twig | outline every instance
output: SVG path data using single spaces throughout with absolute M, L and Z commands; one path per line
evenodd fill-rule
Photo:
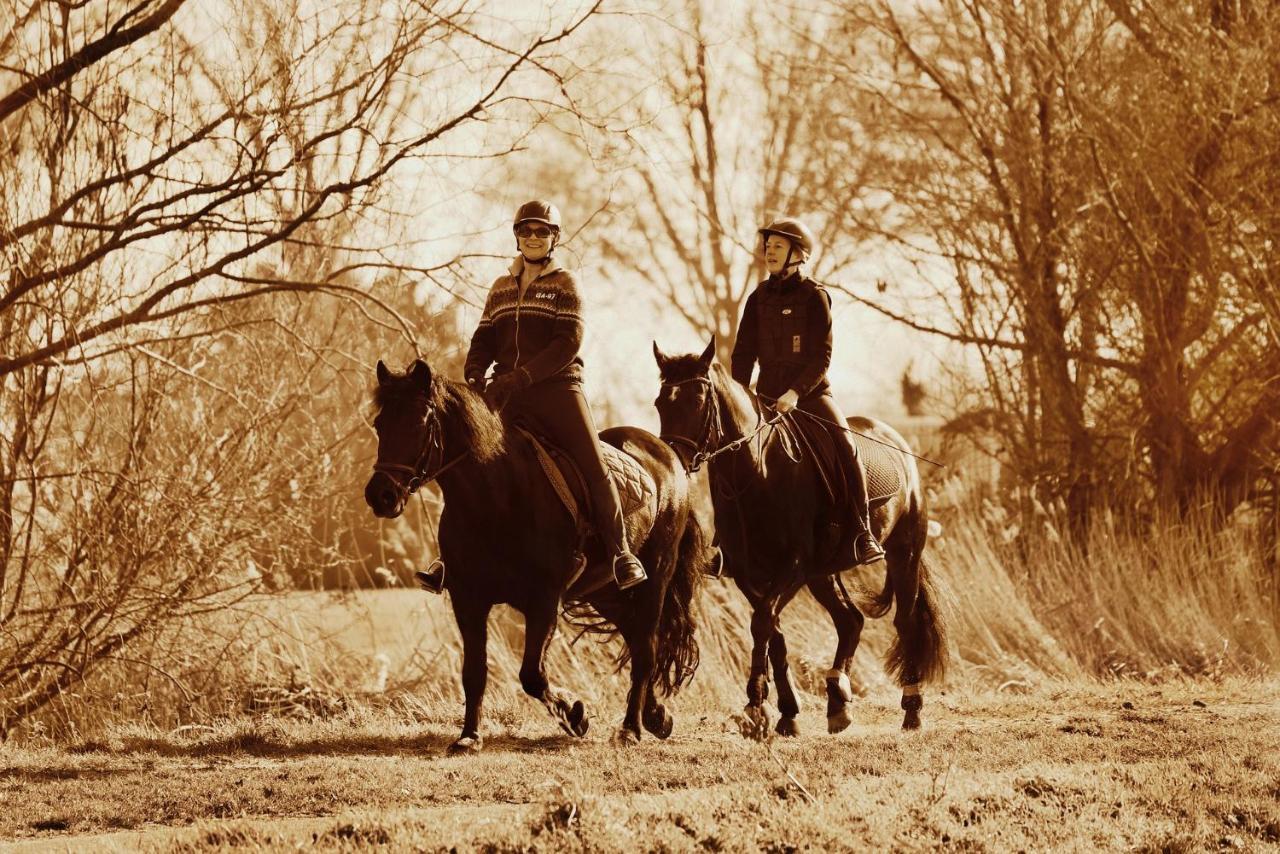
M 782 770 L 787 778 L 810 803 L 815 803 L 817 799 L 803 786 L 782 761 L 773 751 L 770 743 L 764 740 L 763 744 L 767 753 Z

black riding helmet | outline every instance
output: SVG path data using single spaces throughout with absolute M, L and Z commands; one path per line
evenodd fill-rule
M 790 245 L 783 267 L 784 271 L 792 266 L 792 258 L 798 248 L 802 256 L 800 261 L 812 253 L 816 244 L 812 231 L 801 220 L 791 217 L 783 217 L 774 220 L 758 230 L 762 241 L 766 241 L 769 235 L 775 235 L 787 239 Z
M 560 231 L 560 214 L 557 207 L 553 204 L 538 200 L 533 200 L 523 204 L 518 208 L 513 223 L 513 233 L 524 223 L 539 223 L 547 226 L 552 230 L 551 241 L 551 248 L 543 260 L 549 259 L 557 244 Z

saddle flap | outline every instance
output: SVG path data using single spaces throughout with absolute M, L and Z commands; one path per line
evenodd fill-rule
M 840 458 L 836 451 L 835 441 L 845 441 L 848 434 L 854 441 L 862 465 L 868 493 L 868 501 L 871 506 L 882 504 L 898 492 L 901 484 L 900 465 L 892 450 L 873 440 L 855 433 L 843 434 L 811 418 L 793 417 L 784 420 L 793 433 L 814 458 L 828 495 L 836 503 L 843 503 L 849 498 L 848 477 L 842 470 Z
M 873 440 L 855 433 L 852 437 L 858 449 L 866 479 L 869 501 L 873 505 L 884 502 L 899 492 L 903 484 L 905 476 L 904 468 L 905 459 L 902 453 Z
M 526 426 L 517 427 L 532 442 L 544 471 L 561 501 L 577 524 L 581 525 L 584 519 L 590 519 L 588 493 L 584 477 L 570 456 L 562 449 L 545 438 L 530 431 Z M 624 516 L 630 515 L 646 507 L 656 494 L 657 486 L 652 477 L 637 460 L 618 448 L 602 443 L 601 448 L 607 472 L 615 484 Z

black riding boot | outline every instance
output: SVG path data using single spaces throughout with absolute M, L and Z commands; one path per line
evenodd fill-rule
M 860 528 L 855 535 L 854 546 L 854 559 L 857 564 L 868 564 L 883 559 L 885 555 L 883 549 L 871 530 L 869 501 L 865 473 L 855 446 L 853 464 L 850 476 L 850 486 L 854 505 L 854 521 Z
M 869 501 L 865 475 L 853 437 L 846 429 L 847 421 L 829 392 L 802 399 L 798 407 L 823 421 L 832 435 L 840 461 L 840 469 L 845 472 L 845 480 L 849 487 L 854 535 L 853 556 L 855 564 L 872 563 L 885 557 L 883 550 L 873 534 L 870 522 Z
M 513 396 L 506 411 L 513 417 L 522 417 L 532 422 L 535 428 L 561 447 L 571 456 L 586 482 L 595 529 L 610 557 L 616 585 L 624 590 L 646 580 L 647 576 L 644 566 L 628 547 L 620 500 L 603 458 L 596 429 L 585 396 L 576 382 L 552 381 L 531 386 Z

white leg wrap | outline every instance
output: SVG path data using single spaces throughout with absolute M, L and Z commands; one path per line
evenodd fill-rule
M 902 692 L 902 697 L 919 696 L 921 693 L 921 688 L 918 682 L 903 687 Z

